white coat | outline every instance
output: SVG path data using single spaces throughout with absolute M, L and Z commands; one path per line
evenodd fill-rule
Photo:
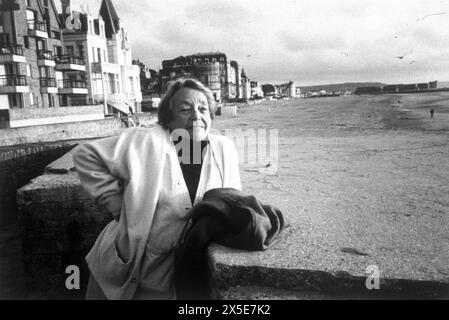
M 99 236 L 86 258 L 91 273 L 108 299 L 133 299 L 139 292 L 144 295 L 149 292 L 155 298 L 173 298 L 174 291 L 173 276 L 173 251 L 188 217 L 192 205 L 179 163 L 175 145 L 170 137 L 170 132 L 158 125 L 152 128 L 137 128 L 129 129 L 119 136 L 102 139 L 86 143 L 74 154 L 73 159 L 82 185 L 92 198 L 115 215 L 120 215 L 119 221 L 114 220 L 108 224 Z M 209 143 L 206 149 L 197 192 L 194 205 L 201 200 L 204 193 L 213 188 L 229 187 L 241 190 L 241 186 L 237 153 L 233 142 L 226 137 L 209 134 Z

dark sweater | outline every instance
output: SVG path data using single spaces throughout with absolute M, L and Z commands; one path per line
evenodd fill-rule
M 193 142 L 191 139 L 190 148 L 190 163 L 184 163 L 180 162 L 180 164 L 184 179 L 189 192 L 190 198 L 193 205 L 195 198 L 200 178 L 202 169 L 203 157 L 197 157 L 201 159 L 201 161 L 199 164 L 195 164 L 194 161 L 193 146 Z M 207 146 L 208 142 L 206 141 L 201 141 L 201 155 L 203 155 L 204 148 Z M 178 153 L 178 157 L 182 157 L 182 149 L 180 149 Z M 182 140 L 178 140 L 180 141 L 175 142 L 175 146 L 176 145 Z

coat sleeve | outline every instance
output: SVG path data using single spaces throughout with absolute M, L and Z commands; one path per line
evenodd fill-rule
M 122 206 L 122 195 L 123 185 L 128 179 L 128 173 L 125 152 L 125 147 L 128 143 L 123 136 L 117 136 L 86 143 L 80 146 L 73 156 L 73 160 L 82 186 L 93 200 L 100 205 L 105 207 L 116 218 L 120 215 L 120 211 Z

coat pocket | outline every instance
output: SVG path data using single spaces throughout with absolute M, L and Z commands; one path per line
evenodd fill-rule
M 164 251 L 154 248 L 147 244 L 145 254 L 142 263 L 141 274 L 142 278 L 140 286 L 144 291 L 146 289 L 154 292 L 165 293 L 170 293 L 174 287 L 173 282 L 174 250 Z
M 105 277 L 109 279 L 114 285 L 120 286 L 126 283 L 129 274 L 130 268 L 130 261 L 124 261 L 119 254 L 116 244 L 116 240 L 118 228 L 118 223 L 112 220 L 110 228 L 104 235 L 99 256 L 100 267 Z

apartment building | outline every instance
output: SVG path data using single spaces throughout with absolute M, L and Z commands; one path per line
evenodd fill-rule
M 0 0 L 0 109 L 7 110 L 12 108 L 55 107 L 67 105 L 65 97 L 72 95 L 75 87 L 82 89 L 77 93 L 83 95 L 87 94 L 82 73 L 85 68 L 82 63 L 72 57 L 63 54 L 62 37 L 57 9 L 53 0 Z M 80 82 L 70 82 L 66 75 L 66 71 L 74 67 Z
M 245 72 L 243 68 L 241 74 L 240 80 L 241 78 L 241 89 L 242 97 L 240 97 L 244 100 L 249 100 L 251 96 L 251 82 L 249 78 L 247 77 Z
M 276 91 L 276 95 L 280 97 L 285 97 L 292 98 L 296 97 L 296 87 L 294 82 L 292 81 L 287 82 L 289 83 L 279 84 L 280 85 L 275 85 Z
M 264 96 L 262 89 L 262 86 L 259 82 L 255 81 L 250 81 L 250 91 L 251 95 L 250 98 L 263 98 Z
M 63 33 L 65 51 L 74 55 L 82 56 L 86 65 L 87 97 L 89 103 L 103 103 L 105 98 L 109 107 L 108 113 L 119 111 L 124 113 L 135 112 L 140 112 L 142 97 L 140 85 L 140 67 L 132 63 L 132 54 L 129 39 L 124 25 L 120 20 L 113 5 L 110 0 L 103 0 L 98 15 L 94 16 L 92 14 L 74 11 L 73 15 L 78 19 L 76 28 L 64 28 Z
M 199 53 L 187 56 L 181 56 L 171 60 L 164 60 L 162 63 L 162 70 L 160 71 L 161 85 L 163 91 L 166 90 L 166 84 L 171 80 L 184 76 L 188 76 L 196 78 L 211 89 L 216 100 L 220 102 L 232 100 L 238 98 L 239 94 L 238 90 L 239 86 L 239 75 L 238 77 L 239 68 L 237 62 L 231 62 L 225 53 L 217 52 L 211 52 L 207 53 Z
M 59 14 L 54 0 L 0 0 L 0 127 L 9 128 L 10 116 L 13 109 L 30 109 L 26 112 L 33 116 L 44 108 L 53 108 L 86 105 L 99 105 L 106 99 L 109 106 L 106 112 L 113 113 L 120 111 L 124 113 L 139 111 L 142 98 L 140 88 L 139 67 L 132 64 L 130 44 L 124 25 L 120 21 L 111 1 L 104 0 L 98 14 L 94 17 L 89 14 L 67 10 L 70 1 L 61 1 L 63 14 Z M 63 114 L 63 109 L 59 109 L 58 114 Z

